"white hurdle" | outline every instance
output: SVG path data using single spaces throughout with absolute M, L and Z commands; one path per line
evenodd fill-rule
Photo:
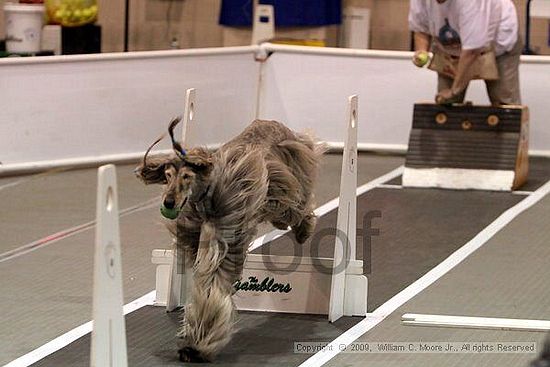
M 359 292 L 359 307 L 365 306 L 364 313 L 366 314 L 367 280 L 364 276 L 364 281 L 357 284 L 359 290 L 348 286 L 347 271 L 349 260 L 356 260 L 356 215 L 357 159 L 357 132 L 358 110 L 358 100 L 357 95 L 349 96 L 347 116 L 347 133 L 345 138 L 340 186 L 339 205 L 337 220 L 337 232 L 334 251 L 334 264 L 332 278 L 329 314 L 329 321 L 334 322 L 345 315 L 353 314 L 352 305 L 346 304 L 345 300 L 355 297 Z M 361 302 L 363 296 L 365 302 Z M 350 309 L 345 309 L 346 305 Z
M 356 207 L 357 159 L 358 96 L 350 96 L 345 120 L 346 132 L 342 169 L 337 228 L 338 232 L 335 241 L 335 258 L 288 256 L 281 256 L 266 254 L 248 254 L 245 264 L 241 281 L 235 284 L 237 291 L 234 297 L 235 304 L 239 310 L 328 315 L 329 321 L 333 322 L 344 316 L 365 316 L 367 311 L 367 294 L 368 280 L 363 274 L 363 262 L 356 259 Z M 174 272 L 176 266 L 182 267 L 182 262 L 172 255 L 172 250 L 154 250 L 152 260 L 157 266 L 157 294 L 156 305 L 167 305 L 170 310 L 178 303 L 173 301 L 174 297 L 179 300 L 179 305 L 183 305 L 185 300 L 185 287 L 181 287 L 181 272 Z M 286 233 L 282 230 L 266 235 L 264 243 Z M 186 269 L 185 284 L 189 290 L 190 270 Z
M 96 238 L 95 243 L 93 289 L 93 325 L 90 362 L 92 367 L 127 367 L 127 353 L 125 323 L 123 312 L 123 298 L 121 268 L 121 261 L 119 217 L 116 176 L 116 170 L 114 165 L 105 165 L 98 168 L 97 208 L 96 206 Z
M 178 250 L 177 246 L 174 246 L 174 251 L 169 255 L 172 257 L 171 267 L 169 275 L 167 300 L 166 307 L 167 313 L 183 306 L 187 303 L 192 285 L 192 269 L 186 268 L 186 263 L 183 251 Z M 182 123 L 182 127 L 181 142 L 183 147 L 186 147 L 186 142 L 188 141 L 190 132 L 190 124 L 194 117 L 194 113 L 196 97 L 196 92 L 194 87 L 186 90 L 185 108 Z M 175 252 L 175 256 L 171 255 Z

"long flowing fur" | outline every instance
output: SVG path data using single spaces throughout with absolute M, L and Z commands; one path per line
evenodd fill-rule
M 241 278 L 248 245 L 255 238 L 258 223 L 268 221 L 278 228 L 292 228 L 298 243 L 303 243 L 312 234 L 315 224 L 313 187 L 316 179 L 320 158 L 324 151 L 324 146 L 317 143 L 308 135 L 295 133 L 279 122 L 256 120 L 238 136 L 224 145 L 210 156 L 203 150 L 189 152 L 185 159 L 191 163 L 193 178 L 184 196 L 165 193 L 166 197 L 178 196 L 182 204 L 181 211 L 171 230 L 175 236 L 177 246 L 184 249 L 188 266 L 192 264 L 194 281 L 191 304 L 185 306 L 182 328 L 179 333 L 180 360 L 194 362 L 211 361 L 230 340 L 236 319 L 236 311 L 231 297 L 234 292 L 233 283 Z M 144 173 L 141 177 L 144 181 L 155 176 L 152 171 L 170 170 L 156 160 L 150 159 L 152 167 L 148 169 L 145 164 L 137 170 Z M 179 171 L 188 169 L 185 162 L 180 166 Z M 169 188 L 179 187 L 166 180 Z
M 222 151 L 216 156 L 218 161 L 226 164 L 215 165 L 211 175 L 220 178 L 212 181 L 209 194 L 198 211 L 206 220 L 201 226 L 200 242 L 194 266 L 194 282 L 192 302 L 185 310 L 183 327 L 180 334 L 181 339 L 181 349 L 200 351 L 200 359 L 211 360 L 222 347 L 230 340 L 235 320 L 235 309 L 231 296 L 233 292 L 233 283 L 240 278 L 243 269 L 247 246 L 255 236 L 258 219 L 253 218 L 261 209 L 267 193 L 268 184 L 267 171 L 253 151 L 238 150 Z

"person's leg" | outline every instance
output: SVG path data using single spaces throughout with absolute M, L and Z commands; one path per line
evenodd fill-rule
M 486 86 L 490 101 L 494 105 L 502 105 L 506 104 L 511 105 L 520 105 L 521 103 L 519 80 L 519 67 L 521 51 L 523 46 L 521 39 L 518 36 L 518 40 L 512 50 L 496 58 L 499 75 L 499 79 L 492 81 L 486 81 Z
M 443 90 L 452 88 L 453 81 L 454 80 L 442 74 L 438 74 L 438 92 L 440 92 Z M 450 101 L 452 103 L 463 103 L 465 96 L 467 87 L 465 90 Z

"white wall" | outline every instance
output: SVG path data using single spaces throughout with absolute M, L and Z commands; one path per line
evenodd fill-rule
M 423 70 L 414 70 L 409 61 L 401 57 L 379 58 L 333 55 L 303 54 L 274 52 L 264 67 L 260 114 L 262 118 L 274 119 L 282 121 L 297 129 L 310 128 L 323 140 L 334 142 L 343 142 L 346 106 L 348 95 L 359 94 L 359 128 L 358 142 L 363 143 L 388 144 L 407 144 L 413 103 L 418 100 L 432 100 L 435 88 L 435 80 L 430 72 Z
M 534 57 L 522 56 L 522 63 L 520 67 L 520 78 L 522 98 L 522 103 L 529 107 L 530 115 L 530 150 L 545 151 L 545 154 L 550 154 L 550 56 L 542 57 Z
M 261 90 L 260 117 L 268 119 L 278 119 L 297 129 L 312 128 L 322 140 L 334 142 L 343 142 L 344 125 L 347 97 L 352 94 L 359 94 L 359 144 L 376 147 L 380 144 L 404 148 L 407 143 L 412 120 L 413 104 L 420 101 L 433 101 L 436 89 L 436 74 L 426 69 L 417 69 L 410 61 L 412 53 L 406 52 L 354 51 L 349 52 L 326 49 L 311 49 L 298 52 L 296 48 L 281 46 L 272 46 L 273 52 L 262 69 L 264 83 Z M 520 67 L 523 103 L 529 106 L 531 114 L 531 150 L 550 150 L 550 125 L 547 121 L 548 104 L 550 100 L 550 58 L 532 58 L 526 57 Z M 466 98 L 477 104 L 489 104 L 483 81 L 473 81 L 470 86 Z
M 435 74 L 431 71 L 415 68 L 410 61 L 411 53 L 264 45 L 264 51 L 274 52 L 264 63 L 255 61 L 257 46 L 251 47 L 33 58 L 0 59 L 0 162 L 0 174 L 17 169 L 44 168 L 61 164 L 104 161 L 138 157 L 166 128 L 170 118 L 183 113 L 183 104 L 186 88 L 197 88 L 196 131 L 193 141 L 202 144 L 214 144 L 226 141 L 243 129 L 255 117 L 258 108 L 260 117 L 279 120 L 298 130 L 312 129 L 322 140 L 342 143 L 347 97 L 352 94 L 359 94 L 359 142 L 361 147 L 406 149 L 414 102 L 433 100 L 436 85 Z M 550 57 L 531 57 L 522 58 L 521 77 L 523 101 L 531 110 L 531 150 L 550 152 L 550 125 L 547 117 L 550 98 Z M 483 82 L 472 82 L 467 98 L 479 104 L 488 104 Z M 158 148 L 170 148 L 166 141 Z
M 2 109 L 0 116 L 0 171 L 23 164 L 72 159 L 78 161 L 123 155 L 141 154 L 166 128 L 171 117 L 182 114 L 186 88 L 197 87 L 197 103 L 195 114 L 198 126 L 196 139 L 204 144 L 224 142 L 254 119 L 257 94 L 259 65 L 254 59 L 254 48 L 243 47 L 211 54 L 215 49 L 199 51 L 176 51 L 58 57 L 9 60 L 0 60 L 0 98 Z M 167 141 L 160 147 L 169 148 Z
M 550 1 L 548 0 L 537 0 L 532 2 L 531 7 L 531 16 L 534 17 L 546 18 L 550 18 Z

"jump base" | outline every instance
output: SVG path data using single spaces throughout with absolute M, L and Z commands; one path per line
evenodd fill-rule
M 245 263 L 245 267 L 241 280 L 235 284 L 237 291 L 233 297 L 238 310 L 292 313 L 315 314 L 328 314 L 333 266 L 333 259 L 249 254 Z M 367 311 L 367 298 L 368 280 L 363 274 L 363 265 L 361 260 L 351 260 L 346 273 L 344 312 L 345 316 L 365 316 Z M 171 250 L 153 250 L 152 263 L 157 264 L 156 279 L 156 295 L 155 306 L 166 306 L 168 291 L 168 279 L 170 275 L 173 254 Z

